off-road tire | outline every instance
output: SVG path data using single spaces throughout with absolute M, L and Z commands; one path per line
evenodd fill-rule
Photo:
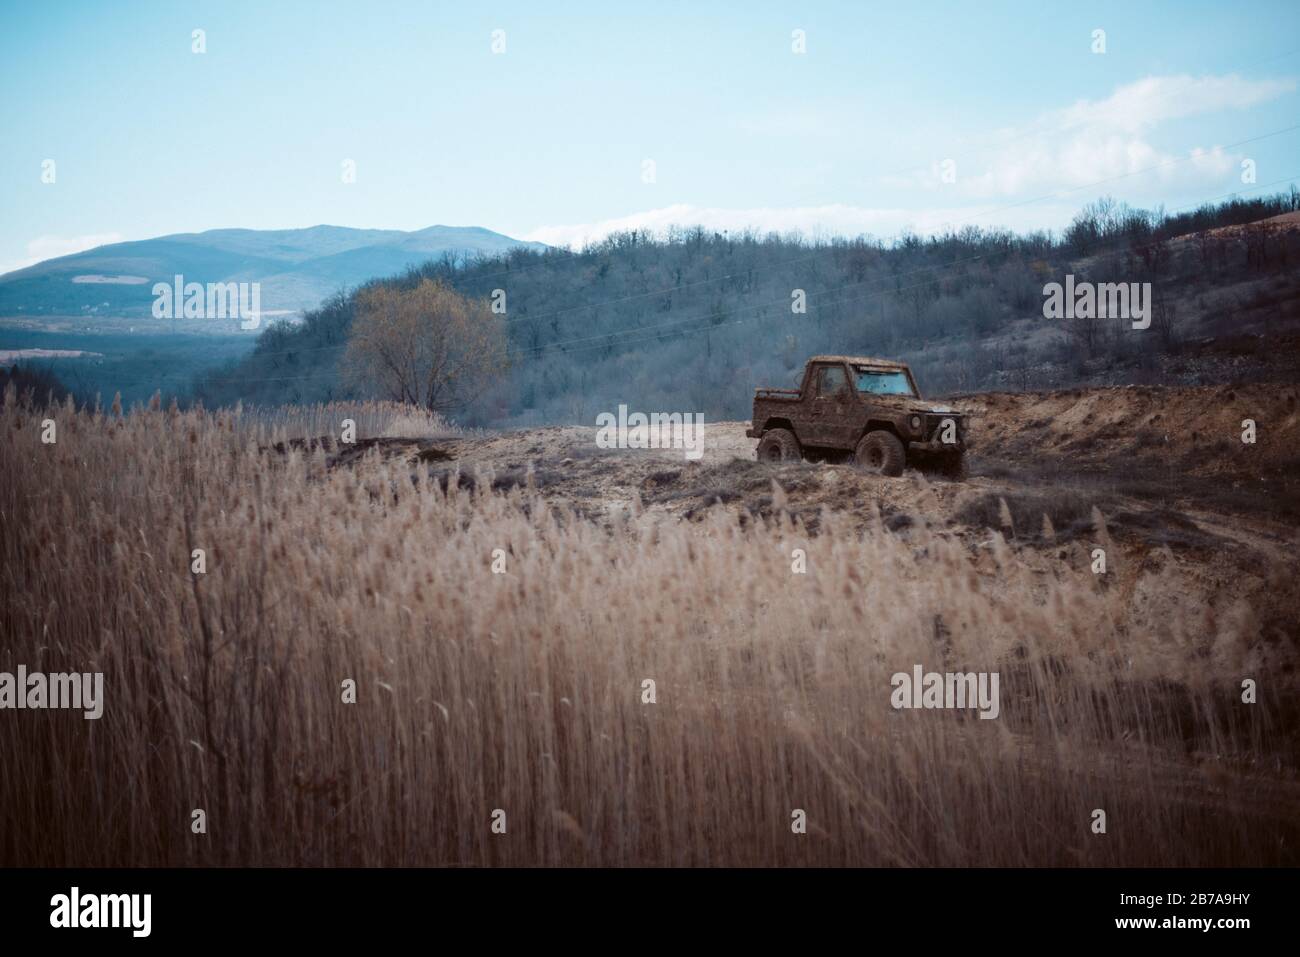
M 940 459 L 940 473 L 946 477 L 955 480 L 962 480 L 966 478 L 967 474 L 965 457 L 963 453 L 944 453 Z
M 796 437 L 790 430 L 777 428 L 767 431 L 761 438 L 756 450 L 756 457 L 758 461 L 775 463 L 797 461 L 802 460 L 802 450 Z
M 894 477 L 902 474 L 906 460 L 906 453 L 902 442 L 892 433 L 880 429 L 868 433 L 860 440 L 855 451 L 855 465 L 871 473 Z

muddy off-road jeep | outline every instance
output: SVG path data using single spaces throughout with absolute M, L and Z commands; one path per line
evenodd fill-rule
M 808 360 L 800 389 L 756 389 L 752 426 L 745 434 L 758 439 L 757 458 L 761 461 L 779 462 L 811 458 L 837 458 L 849 453 L 860 468 L 888 476 L 900 476 L 910 457 L 919 463 L 927 460 L 950 474 L 961 474 L 967 442 L 967 416 L 956 410 L 922 401 L 909 367 L 904 363 L 873 358 L 845 356 L 815 356 Z

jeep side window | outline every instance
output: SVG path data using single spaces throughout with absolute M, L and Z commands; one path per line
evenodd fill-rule
M 822 397 L 831 397 L 847 390 L 847 379 L 843 367 L 837 365 L 821 367 L 818 377 L 818 394 Z

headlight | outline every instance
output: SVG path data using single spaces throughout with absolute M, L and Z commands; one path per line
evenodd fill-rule
M 910 420 L 910 425 L 913 431 L 919 432 L 921 428 L 922 422 L 920 415 L 913 415 Z

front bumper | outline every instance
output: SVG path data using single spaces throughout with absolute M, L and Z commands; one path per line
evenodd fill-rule
M 955 443 L 946 443 L 939 441 L 913 441 L 908 443 L 908 450 L 913 452 L 932 453 L 962 453 L 968 448 L 968 443 L 962 440 Z

